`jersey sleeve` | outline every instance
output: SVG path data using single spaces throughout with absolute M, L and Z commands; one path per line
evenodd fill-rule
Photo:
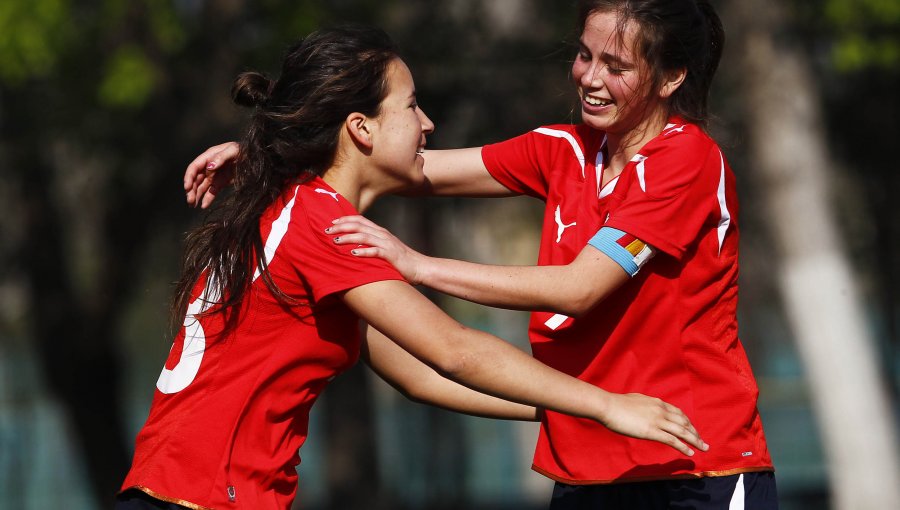
M 548 191 L 548 179 L 544 173 L 547 149 L 545 142 L 536 132 L 532 131 L 508 140 L 493 144 L 485 145 L 482 149 L 482 159 L 487 169 L 495 179 L 509 189 L 515 192 L 539 198 L 546 198 Z
M 307 188 L 305 193 L 300 194 L 301 203 L 292 222 L 296 221 L 299 235 L 290 236 L 289 245 L 293 265 L 304 281 L 315 300 L 320 301 L 328 295 L 347 290 L 373 282 L 389 280 L 404 280 L 401 274 L 389 263 L 383 259 L 356 257 L 350 253 L 357 245 L 338 245 L 333 242 L 333 237 L 326 234 L 325 229 L 332 225 L 332 220 L 342 216 L 358 214 L 341 196 L 340 201 L 329 195 L 309 193 Z
M 611 214 L 604 226 L 629 234 L 658 250 L 679 259 L 698 238 L 702 229 L 717 220 L 716 215 L 721 213 L 720 202 L 725 171 L 725 165 L 720 151 L 712 140 L 698 133 L 677 134 L 646 148 L 645 152 L 635 157 L 635 170 L 627 175 L 629 179 L 619 205 Z

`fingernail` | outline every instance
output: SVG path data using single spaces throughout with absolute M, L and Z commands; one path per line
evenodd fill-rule
M 325 229 L 325 233 L 330 233 L 332 229 L 332 227 L 329 227 Z
M 339 243 L 341 239 L 341 237 L 335 237 L 334 240 L 335 243 Z
M 207 169 L 211 169 L 215 168 L 216 165 L 215 162 L 209 162 L 206 167 Z
M 351 254 L 356 255 L 358 254 L 358 250 L 355 249 L 350 251 Z

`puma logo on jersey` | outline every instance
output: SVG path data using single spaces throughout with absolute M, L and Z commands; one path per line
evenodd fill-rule
M 576 225 L 577 222 L 573 222 L 569 224 L 564 224 L 561 218 L 561 212 L 560 205 L 558 205 L 555 212 L 555 221 L 557 225 L 557 234 L 556 243 L 559 243 L 564 232 L 568 228 Z
M 330 195 L 336 201 L 338 201 L 337 192 L 330 192 L 321 188 L 316 188 L 313 192 L 320 193 Z
M 674 124 L 668 124 L 664 130 L 663 134 L 666 136 L 677 133 L 682 133 L 686 127 L 686 125 L 680 125 L 676 127 Z

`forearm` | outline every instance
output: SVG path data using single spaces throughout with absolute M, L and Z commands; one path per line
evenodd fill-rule
M 504 400 L 594 420 L 615 431 L 635 437 L 655 440 L 671 446 L 688 455 L 694 454 L 682 441 L 706 449 L 690 422 L 680 410 L 658 399 L 637 394 L 622 395 L 609 392 L 546 366 L 515 347 L 489 334 L 466 328 L 441 312 L 435 305 L 408 285 L 397 280 L 369 283 L 343 293 L 343 300 L 353 311 L 393 341 L 397 346 L 433 369 L 437 374 L 469 388 Z M 519 411 L 508 408 L 498 411 L 497 402 L 479 399 L 475 404 L 461 403 L 467 393 L 452 391 L 444 402 L 453 407 L 463 406 L 476 414 L 518 415 Z M 390 360 L 382 367 L 390 367 Z
M 444 293 L 485 305 L 504 308 L 535 311 L 545 311 L 573 316 L 581 315 L 592 308 L 616 288 L 627 280 L 627 276 L 617 264 L 597 250 L 587 246 L 572 264 L 553 266 L 506 266 L 486 265 L 450 259 L 423 257 L 417 264 L 416 280 L 427 286 Z
M 420 195 L 485 197 L 498 197 L 515 195 L 513 192 L 495 180 L 485 167 L 481 155 L 481 146 L 472 148 L 441 150 L 426 150 L 424 154 L 425 163 L 424 167 L 425 183 L 416 189 L 409 190 L 407 194 Z
M 482 264 L 458 260 L 433 257 L 425 257 L 419 267 L 418 280 L 421 284 L 443 293 L 488 306 L 520 310 L 539 310 L 566 313 L 562 308 L 568 308 L 561 303 L 567 297 L 565 289 L 558 286 L 552 287 L 547 284 L 566 275 L 562 266 L 507 266 Z
M 538 409 L 549 409 L 559 412 L 590 419 L 604 423 L 609 408 L 610 394 L 592 385 L 566 375 L 539 362 L 529 355 L 505 342 L 499 342 L 489 334 L 463 327 L 459 330 L 449 332 L 446 340 L 459 354 L 451 365 L 439 368 L 443 376 L 459 383 L 500 398 L 523 403 Z
M 411 400 L 466 414 L 489 418 L 528 421 L 535 421 L 539 419 L 539 411 L 535 407 L 512 402 L 476 391 L 443 377 L 434 370 L 410 354 L 373 327 L 369 326 L 366 329 L 363 357 L 375 373 Z
M 347 293 L 345 300 L 362 317 L 412 355 L 429 365 L 439 374 L 462 385 L 502 399 L 604 422 L 610 400 L 610 394 L 582 381 L 575 379 L 548 367 L 517 348 L 486 333 L 466 328 L 444 314 L 433 304 L 409 286 L 395 282 L 380 282 L 357 288 Z M 403 320 L 396 315 L 398 307 L 403 309 Z

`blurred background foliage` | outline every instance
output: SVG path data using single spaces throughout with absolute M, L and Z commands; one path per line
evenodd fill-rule
M 428 146 L 444 148 L 486 144 L 548 123 L 577 122 L 568 74 L 574 39 L 574 2 L 531 0 L 292 0 L 5 0 L 0 3 L 0 479 L 0 509 L 107 508 L 127 468 L 133 438 L 146 415 L 154 384 L 171 342 L 165 316 L 183 234 L 203 214 L 185 207 L 179 182 L 185 165 L 206 146 L 239 137 L 244 114 L 229 102 L 231 79 L 250 67 L 275 74 L 284 47 L 319 26 L 350 20 L 383 26 L 398 42 L 415 76 L 421 105 L 438 126 Z M 392 508 L 544 508 L 550 492 L 546 481 L 528 470 L 536 430 L 532 426 L 478 420 L 410 404 L 358 367 L 336 381 L 317 408 L 311 440 L 304 448 L 299 500 L 309 509 Z M 834 209 L 862 291 L 895 415 L 900 367 L 898 343 L 898 209 L 893 200 L 900 188 L 892 149 L 900 133 L 900 3 L 896 0 L 796 0 L 787 3 L 789 24 L 776 36 L 801 49 L 812 65 L 834 173 Z M 826 508 L 831 500 L 825 458 L 801 363 L 772 277 L 774 266 L 753 165 L 747 150 L 747 108 L 753 108 L 740 84 L 746 77 L 735 55 L 745 20 L 731 13 L 738 0 L 715 1 L 725 20 L 730 42 L 715 88 L 716 131 L 743 186 L 742 334 L 763 389 L 760 405 L 778 470 L 784 509 Z M 480 200 L 389 199 L 378 205 L 371 214 L 418 248 L 443 255 L 497 263 L 532 263 L 536 257 L 541 205 L 528 199 Z M 492 331 L 527 349 L 525 314 L 489 310 L 459 301 L 433 296 L 463 322 Z M 747 0 L 766 10 L 767 0 Z

